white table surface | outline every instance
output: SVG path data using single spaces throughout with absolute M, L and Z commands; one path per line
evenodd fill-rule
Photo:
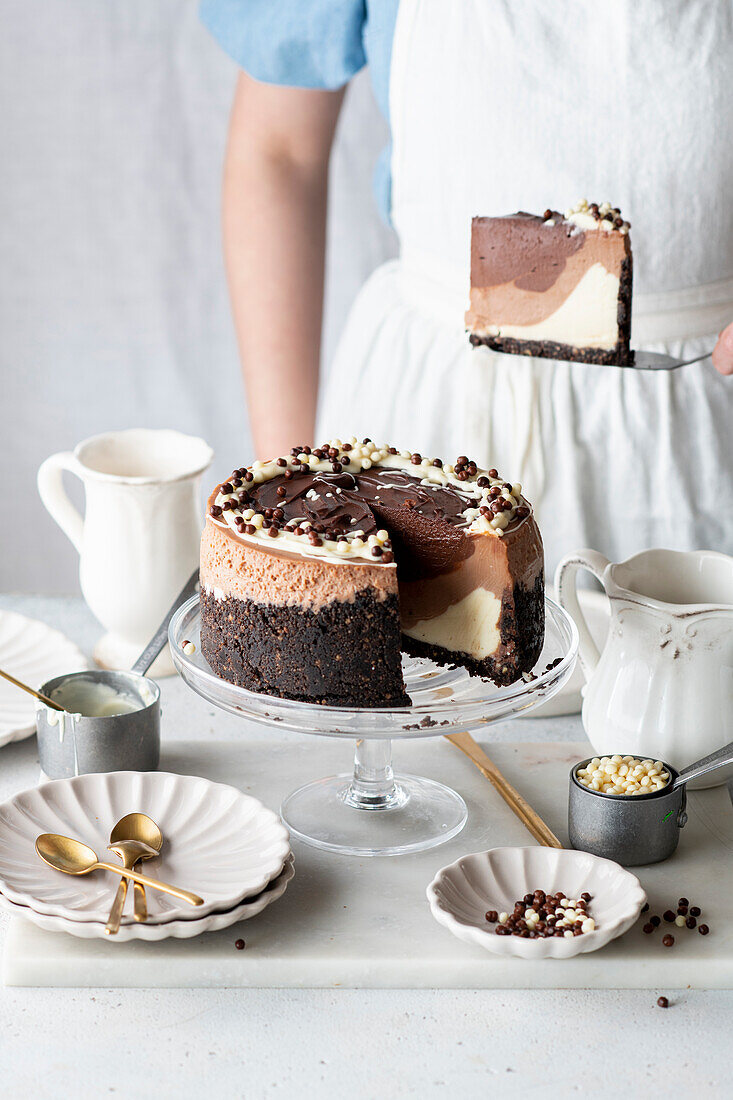
M 525 1096 L 535 1085 L 600 1096 L 661 1096 L 693 1088 L 706 1097 L 730 1097 L 730 1036 L 733 1025 L 733 992 L 671 992 L 668 1011 L 656 1007 L 657 991 L 242 990 L 148 990 L 0 989 L 0 1058 L 3 1098 L 120 1097 L 216 1096 L 229 1097 L 347 1097 L 351 1100 L 399 1097 L 485 1097 L 491 1089 L 499 1098 Z M 220 713 L 192 695 L 179 680 L 162 680 L 164 740 L 214 737 L 218 740 L 268 737 L 267 732 Z M 40 619 L 62 629 L 88 653 L 101 631 L 81 601 L 5 596 L 0 605 Z M 0 748 L 0 801 L 38 781 L 38 763 L 34 740 Z M 578 740 L 582 735 L 578 719 L 522 720 L 496 726 L 491 735 L 500 740 Z

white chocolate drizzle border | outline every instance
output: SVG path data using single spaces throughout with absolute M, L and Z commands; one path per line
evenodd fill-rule
M 518 508 L 524 506 L 531 512 L 531 507 L 522 494 L 521 483 L 511 484 L 481 469 L 462 480 L 457 477 L 455 465 L 435 466 L 432 459 L 422 456 L 420 463 L 413 463 L 411 451 L 403 450 L 390 455 L 388 445 L 378 445 L 372 442 L 361 443 L 352 437 L 346 441 L 351 449 L 343 453 L 344 443 L 338 439 L 331 440 L 329 446 L 339 451 L 339 461 L 346 452 L 350 461 L 343 472 L 356 473 L 377 466 L 401 470 L 419 479 L 421 485 L 450 486 L 469 499 L 478 499 L 478 507 L 466 507 L 461 513 L 464 523 L 454 525 L 473 534 L 487 534 L 500 537 L 515 517 Z M 286 469 L 297 471 L 306 464 L 312 472 L 332 473 L 333 460 L 301 452 L 296 456 L 290 455 L 266 461 L 256 461 L 247 468 L 254 478 L 236 487 L 229 494 L 219 491 L 213 503 L 221 508 L 229 501 L 234 502 L 218 518 L 207 512 L 207 520 L 228 531 L 243 542 L 274 550 L 281 546 L 306 558 L 327 558 L 339 562 L 366 560 L 372 564 L 390 566 L 372 554 L 372 548 L 389 542 L 389 533 L 382 529 L 364 539 L 357 530 L 338 542 L 321 535 L 322 545 L 313 546 L 305 535 L 298 535 L 282 526 L 276 539 L 271 538 L 264 515 L 239 503 L 239 492 L 283 475 Z M 502 499 L 510 506 L 490 518 L 480 512 L 481 507 L 489 507 L 495 499 Z M 236 526 L 237 517 L 256 530 L 247 534 Z M 312 524 L 306 520 L 297 524 L 306 531 Z M 485 478 L 489 484 L 480 487 L 477 483 L 479 478 Z M 492 489 L 500 488 L 500 496 L 490 494 Z

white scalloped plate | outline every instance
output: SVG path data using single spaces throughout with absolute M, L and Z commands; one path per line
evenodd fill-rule
M 217 931 L 256 916 L 283 895 L 295 873 L 292 854 L 279 875 L 269 883 L 265 890 L 234 907 L 221 912 L 216 911 L 200 919 L 171 921 L 160 924 L 142 923 L 130 923 L 122 925 L 115 936 L 109 937 L 105 932 L 105 925 L 95 921 L 72 921 L 61 917 L 38 913 L 29 907 L 16 904 L 0 893 L 0 908 L 12 915 L 17 915 L 48 931 L 65 932 L 79 938 L 102 938 L 111 943 L 140 939 L 155 942 L 169 937 L 180 938 L 191 938 L 206 932 Z
M 531 959 L 567 958 L 599 949 L 628 930 L 637 919 L 647 899 L 638 878 L 616 863 L 581 851 L 539 847 L 496 848 L 466 856 L 439 871 L 426 891 L 433 917 L 460 939 L 496 954 Z M 516 900 L 538 889 L 552 894 L 561 889 L 574 899 L 587 890 L 592 896 L 588 911 L 596 923 L 596 930 L 573 938 L 524 939 L 517 936 L 498 936 L 485 917 L 487 910 L 512 913 Z
M 90 665 L 81 651 L 60 632 L 41 622 L 10 611 L 0 610 L 0 667 L 36 690 L 48 680 L 62 673 L 86 670 Z M 29 737 L 35 732 L 35 702 L 33 697 L 0 678 L 0 746 Z
M 145 863 L 144 873 L 200 894 L 206 904 L 195 908 L 151 888 L 147 892 L 150 921 L 197 920 L 216 910 L 228 909 L 263 890 L 281 871 L 290 852 L 289 835 L 278 815 L 236 788 L 197 777 L 158 772 L 115 772 L 85 775 L 53 781 L 21 793 L 0 806 L 0 891 L 15 903 L 70 920 L 106 921 L 119 878 L 110 872 L 98 871 L 82 876 L 69 876 L 46 865 L 35 852 L 35 840 L 40 833 L 53 832 L 79 839 L 93 847 L 101 861 L 117 862 L 119 858 L 107 850 L 110 830 L 127 812 L 145 812 L 159 824 L 165 841 L 160 856 Z

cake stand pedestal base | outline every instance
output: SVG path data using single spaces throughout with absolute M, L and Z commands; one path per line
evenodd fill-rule
M 368 857 L 398 855 L 425 850 L 445 842 L 460 832 L 467 820 L 467 805 L 456 792 L 441 783 L 416 776 L 393 776 L 391 764 L 391 740 L 364 740 L 357 741 L 354 773 L 324 778 L 298 788 L 282 802 L 281 816 L 293 836 L 315 847 L 342 854 Z

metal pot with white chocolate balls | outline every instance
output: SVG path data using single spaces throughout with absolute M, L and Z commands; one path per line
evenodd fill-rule
M 679 832 L 686 822 L 686 783 L 717 768 L 733 763 L 733 742 L 678 772 L 665 762 L 620 755 L 590 758 L 575 765 L 570 773 L 568 824 L 571 847 L 614 860 L 625 867 L 660 862 L 673 854 L 679 841 Z

